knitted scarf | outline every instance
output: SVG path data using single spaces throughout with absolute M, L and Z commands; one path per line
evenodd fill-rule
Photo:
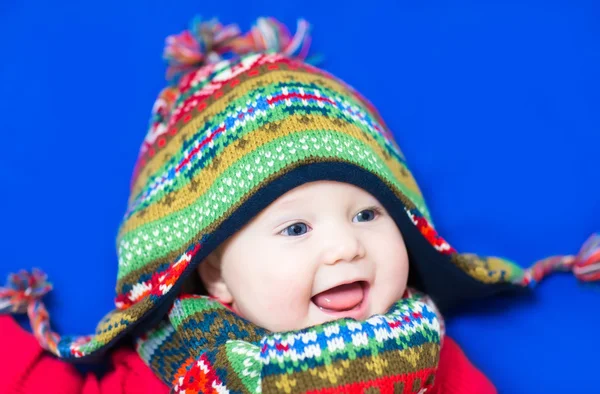
M 433 385 L 438 362 L 443 331 L 443 322 L 434 304 L 423 294 L 410 291 L 384 314 L 374 316 L 360 322 L 353 319 L 342 319 L 295 331 L 280 333 L 269 332 L 243 319 L 215 300 L 205 296 L 185 295 L 178 297 L 165 320 L 137 340 L 137 350 L 141 357 L 164 382 L 173 387 L 173 393 L 339 393 L 423 393 Z

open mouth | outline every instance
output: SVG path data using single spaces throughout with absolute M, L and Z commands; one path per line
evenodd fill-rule
M 360 318 L 366 307 L 366 301 L 368 293 L 369 284 L 365 281 L 358 281 L 340 285 L 320 293 L 312 297 L 312 302 L 321 310 L 326 313 L 338 316 Z

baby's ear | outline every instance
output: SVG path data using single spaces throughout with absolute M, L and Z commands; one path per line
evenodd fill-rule
M 228 288 L 223 278 L 222 274 L 220 256 L 216 253 L 211 253 L 207 258 L 200 263 L 197 270 L 200 277 L 204 285 L 210 296 L 214 297 L 222 303 L 227 304 L 231 304 L 233 301 L 233 297 Z

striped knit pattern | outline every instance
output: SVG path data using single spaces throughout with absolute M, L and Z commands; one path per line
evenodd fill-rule
M 138 342 L 138 351 L 146 363 L 168 384 L 173 386 L 175 392 L 198 393 L 228 392 L 233 393 L 335 393 L 339 392 L 360 393 L 414 393 L 432 386 L 439 356 L 440 343 L 443 332 L 435 307 L 428 298 L 419 293 L 413 293 L 399 301 L 385 315 L 376 315 L 362 322 L 351 319 L 343 319 L 296 331 L 283 333 L 268 333 L 241 318 L 214 300 L 201 296 L 183 296 L 176 301 L 167 319 Z
M 484 283 L 521 283 L 524 272 L 512 262 L 501 260 L 494 264 L 457 253 L 434 229 L 427 206 L 398 146 L 377 110 L 353 88 L 324 71 L 276 53 L 267 52 L 207 65 L 185 75 L 174 85 L 163 90 L 155 103 L 148 133 L 142 145 L 131 183 L 131 196 L 117 239 L 119 263 L 115 303 L 116 308 L 99 323 L 95 335 L 83 338 L 61 338 L 57 351 L 62 357 L 75 358 L 90 355 L 116 341 L 117 337 L 150 313 L 160 300 L 167 295 L 200 251 L 204 254 L 211 252 L 202 248 L 217 228 L 258 191 L 271 182 L 297 168 L 316 163 L 344 163 L 375 175 L 397 198 L 399 204 L 419 231 L 441 255 L 446 255 L 468 275 Z

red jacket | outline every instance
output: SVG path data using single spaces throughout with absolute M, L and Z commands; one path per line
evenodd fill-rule
M 92 373 L 82 375 L 71 365 L 52 356 L 41 348 L 34 337 L 23 329 L 9 316 L 0 316 L 0 348 L 2 352 L 0 356 L 0 393 L 7 394 L 43 393 L 48 394 L 151 394 L 169 393 L 169 388 L 155 376 L 133 349 L 126 347 L 118 349 L 111 353 L 111 369 L 99 379 Z M 489 380 L 471 364 L 457 344 L 447 336 L 443 343 L 435 387 L 427 394 L 496 394 L 496 390 Z

